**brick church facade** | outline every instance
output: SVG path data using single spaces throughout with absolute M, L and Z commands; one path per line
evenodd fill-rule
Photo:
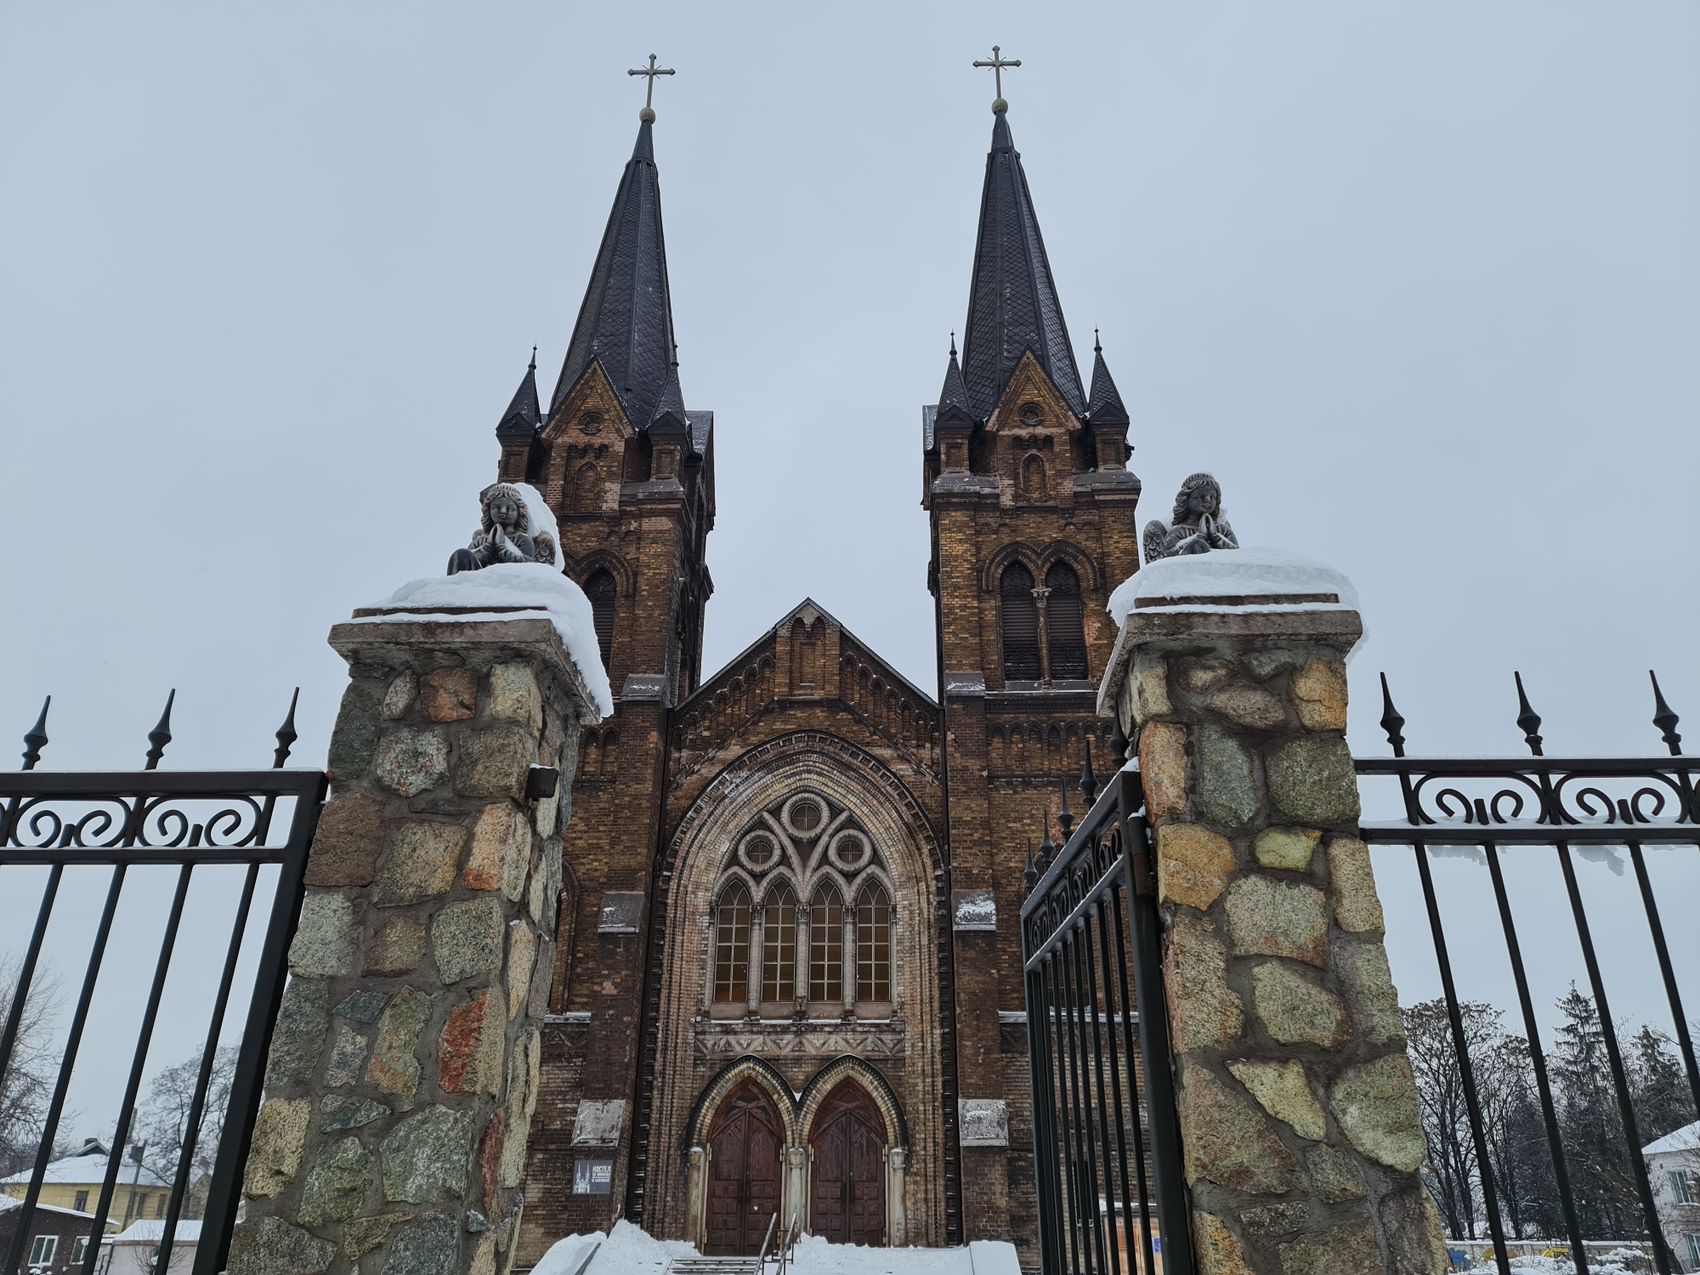
M 756 1252 L 774 1214 L 830 1238 L 867 1244 L 940 1244 L 1008 1237 L 1030 1255 L 1036 1231 L 1018 915 L 1028 848 L 1064 774 L 1079 771 L 1087 739 L 1105 761 L 1109 729 L 1093 707 L 1115 634 L 1104 614 L 1108 591 L 1136 569 L 1138 479 L 1128 470 L 1128 416 L 1099 350 L 1088 382 L 1077 366 L 1021 163 L 999 100 L 988 158 L 961 357 L 953 347 L 937 404 L 924 408 L 920 451 L 939 657 L 937 686 L 917 688 L 815 602 L 804 600 L 720 671 L 701 668 L 704 607 L 713 588 L 705 551 L 715 515 L 713 413 L 686 408 L 675 349 L 650 113 L 621 179 L 561 373 L 545 409 L 530 369 L 498 427 L 501 479 L 534 483 L 558 515 L 568 572 L 589 594 L 617 706 L 612 717 L 586 732 L 577 765 L 539 1099 L 531 1135 L 519 1262 L 533 1262 L 556 1238 L 628 1218 L 660 1237 L 690 1239 L 711 1252 Z

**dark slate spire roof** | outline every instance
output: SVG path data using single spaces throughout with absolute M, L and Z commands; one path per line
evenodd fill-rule
M 681 431 L 688 429 L 689 421 L 683 399 L 675 360 L 669 365 L 668 374 L 650 420 L 645 423 L 648 428 L 669 427 Z
M 945 413 L 946 409 L 955 408 L 963 415 L 968 415 L 969 395 L 960 365 L 953 332 L 952 336 L 947 371 L 937 404 L 940 414 Z
M 530 363 L 510 403 L 501 418 L 497 427 L 497 435 L 501 438 L 528 438 L 538 430 L 541 419 L 541 412 L 535 377 L 536 367 L 536 347 L 534 346 Z
M 990 414 L 1022 356 L 1030 350 L 1075 413 L 1084 413 L 1086 402 L 1025 175 L 1003 111 L 996 116 L 985 177 L 962 362 L 973 414 L 982 419 Z
M 1087 408 L 1087 414 L 1092 423 L 1129 424 L 1129 416 L 1103 356 L 1101 343 L 1095 330 L 1095 356 Z
M 676 390 L 676 370 L 671 367 L 675 346 L 651 120 L 642 121 L 633 153 L 623 173 L 550 407 L 555 412 L 594 360 L 600 363 L 635 429 L 646 429 L 672 376 Z

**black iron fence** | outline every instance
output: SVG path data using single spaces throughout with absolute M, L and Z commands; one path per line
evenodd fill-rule
M 1510 1275 L 1505 1206 L 1512 1191 L 1529 1192 L 1530 1184 L 1512 1185 L 1507 1159 L 1492 1146 L 1503 1133 L 1485 1114 L 1481 1072 L 1488 1063 L 1470 1005 L 1461 995 L 1432 868 L 1435 854 L 1465 848 L 1486 867 L 1525 1032 L 1516 1049 L 1525 1051 L 1539 1113 L 1526 1121 L 1551 1160 L 1533 1189 L 1552 1188 L 1576 1271 L 1589 1270 L 1584 1212 L 1599 1209 L 1599 1164 L 1618 1165 L 1617 1194 L 1631 1203 L 1621 1211 L 1649 1244 L 1660 1275 L 1679 1270 L 1663 1227 L 1643 1148 L 1665 1131 L 1645 1128 L 1601 965 L 1599 937 L 1644 924 L 1669 1010 L 1681 1072 L 1677 1107 L 1691 1120 L 1700 1110 L 1700 1071 L 1647 849 L 1700 850 L 1700 758 L 1682 755 L 1678 721 L 1653 679 L 1654 719 L 1669 756 L 1638 758 L 1547 758 L 1536 714 L 1517 676 L 1518 724 L 1530 752 L 1527 760 L 1407 757 L 1401 717 L 1382 676 L 1384 727 L 1394 756 L 1356 761 L 1360 778 L 1396 781 L 1404 813 L 1400 820 L 1364 822 L 1363 835 L 1368 842 L 1412 849 L 1440 979 L 1463 1112 L 1457 1155 L 1468 1217 L 1481 1205 L 1501 1275 Z M 1586 1141 L 1566 1122 L 1534 997 L 1504 868 L 1508 860 L 1523 868 L 1544 858 L 1561 881 L 1591 997 L 1590 1032 L 1604 1058 L 1595 1067 L 1606 1118 L 1592 1120 Z M 1628 860 L 1638 890 L 1640 915 L 1590 915 L 1587 888 L 1576 858 L 1609 847 Z M 1663 900 L 1678 925 L 1691 930 L 1700 900 L 1690 895 Z M 1434 1145 L 1432 1134 L 1430 1175 L 1449 1173 Z
M 1089 747 L 1081 788 L 1090 809 L 1075 829 L 1064 789 L 1060 821 L 1065 841 L 1059 850 L 1051 845 L 1048 817 L 1038 860 L 1026 870 L 1027 897 L 1021 909 L 1042 1269 L 1045 1274 L 1117 1275 L 1134 1272 L 1192 1275 L 1193 1261 L 1174 1100 L 1151 842 L 1137 770 L 1119 769 L 1099 793 Z
M 62 1139 L 67 1100 L 128 876 L 175 867 L 173 894 L 156 929 L 159 938 L 146 998 L 140 1009 L 123 1097 L 110 1115 L 117 1122 L 92 1212 L 91 1237 L 79 1270 L 93 1275 L 121 1174 L 130 1176 L 124 1158 L 194 875 L 222 867 L 241 876 L 240 896 L 231 915 L 191 921 L 200 943 L 228 929 L 216 992 L 205 1018 L 204 1040 L 174 1161 L 154 1269 L 167 1270 L 191 1193 L 200 1130 L 222 1123 L 206 1193 L 192 1272 L 209 1275 L 222 1269 L 234 1221 L 266 1056 L 287 970 L 286 956 L 299 913 L 308 847 L 327 783 L 319 771 L 282 770 L 296 736 L 292 702 L 269 770 L 181 773 L 156 770 L 171 737 L 169 698 L 140 772 L 53 773 L 35 770 L 46 743 L 47 705 L 25 740 L 24 773 L 0 775 L 0 891 L 13 895 L 43 877 L 39 904 L 0 1035 L 0 1081 L 18 1061 L 16 1050 L 61 888 L 72 874 L 103 874 L 107 887 L 98 917 L 70 917 L 70 928 L 87 940 L 86 962 L 39 1119 L 39 1141 L 4 1257 L 2 1275 L 21 1275 L 48 1167 Z M 238 1017 L 242 1024 L 225 1110 L 212 1113 L 212 1079 L 221 1036 Z M 257 969 L 244 1006 L 237 984 L 237 969 L 251 928 L 258 933 Z M 131 947 L 118 958 L 125 965 L 147 956 Z

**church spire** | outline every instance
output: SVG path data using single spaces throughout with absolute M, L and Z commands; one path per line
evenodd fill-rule
M 1085 414 L 1086 400 L 1025 175 L 1008 124 L 1007 103 L 1000 95 L 994 104 L 995 120 L 983 191 L 962 360 L 972 413 L 982 419 L 989 416 L 1021 357 L 1030 351 L 1074 412 Z
M 550 412 L 557 410 L 593 362 L 599 362 L 634 428 L 643 430 L 652 419 L 672 374 L 674 336 L 656 165 L 653 148 L 654 110 L 645 106 L 633 152 L 623 172 L 560 375 L 551 398 Z
M 1126 425 L 1130 422 L 1127 410 L 1104 359 L 1101 342 L 1096 328 L 1094 334 L 1094 361 L 1087 407 L 1087 415 L 1092 424 Z
M 534 344 L 530 363 L 511 401 L 501 418 L 496 430 L 498 438 L 506 439 L 529 440 L 540 426 L 541 414 L 535 376 L 537 348 Z
M 972 419 L 968 411 L 969 396 L 959 362 L 954 333 L 952 333 L 947 370 L 936 408 L 940 417 L 955 416 Z

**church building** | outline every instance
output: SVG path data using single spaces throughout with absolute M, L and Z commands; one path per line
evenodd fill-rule
M 937 683 L 916 687 L 831 614 L 806 597 L 721 670 L 702 668 L 703 617 L 713 585 L 706 550 L 716 515 L 714 413 L 687 406 L 674 339 L 652 111 L 645 107 L 559 376 L 545 404 L 530 368 L 497 428 L 500 479 L 535 484 L 559 519 L 566 571 L 590 597 L 616 712 L 585 735 L 576 766 L 537 1109 L 530 1137 L 519 1264 L 533 1263 L 556 1238 L 630 1219 L 658 1237 L 690 1239 L 709 1253 L 756 1253 L 773 1219 L 837 1241 L 893 1246 L 1010 1238 L 1030 1257 L 1037 1232 L 1019 919 L 1027 854 L 1064 776 L 1079 774 L 1087 744 L 1106 763 L 1110 725 L 1095 715 L 1095 694 L 1116 634 L 1105 613 L 1108 591 L 1137 569 L 1137 478 L 1127 467 L 1129 417 L 1099 349 L 1086 379 L 1077 361 L 1002 97 L 995 103 L 960 357 L 953 345 L 935 403 L 922 408 L 917 454 L 930 530 L 927 579 L 936 605 Z

